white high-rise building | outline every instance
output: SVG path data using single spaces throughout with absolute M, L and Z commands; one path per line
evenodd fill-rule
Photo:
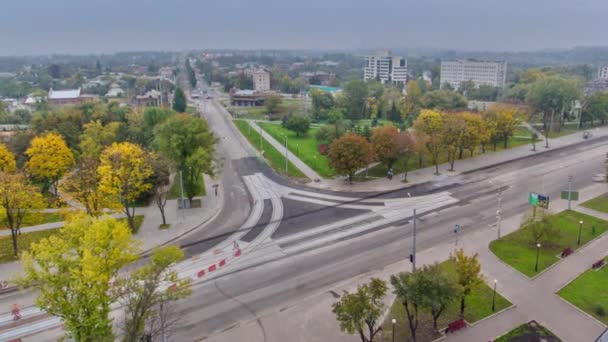
M 608 79 L 608 65 L 604 65 L 599 68 L 598 77 L 600 79 Z
M 265 70 L 260 68 L 253 71 L 252 75 L 253 79 L 254 86 L 254 90 L 258 92 L 266 92 L 270 91 L 270 74 L 269 72 Z
M 364 71 L 364 80 L 380 80 L 383 84 L 386 83 L 400 84 L 404 85 L 407 81 L 407 62 L 403 57 L 397 56 L 393 56 L 389 50 L 375 55 L 366 56 L 366 65 Z
M 459 88 L 461 83 L 467 81 L 473 81 L 477 87 L 481 85 L 488 85 L 493 87 L 504 88 L 506 81 L 506 77 L 507 65 L 506 61 L 488 61 L 470 60 L 441 61 L 440 82 L 442 88 L 446 83 L 455 89 Z

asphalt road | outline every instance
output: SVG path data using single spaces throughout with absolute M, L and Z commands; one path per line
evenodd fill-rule
M 241 321 L 253 319 L 267 312 L 277 311 L 314 293 L 331 290 L 333 285 L 363 273 L 378 269 L 406 258 L 411 252 L 411 225 L 407 219 L 399 224 L 382 227 L 293 254 L 286 254 L 271 261 L 264 261 L 247 269 L 221 276 L 213 280 L 195 285 L 193 295 L 186 300 L 178 303 L 176 309 L 180 316 L 181 328 L 172 338 L 183 341 L 200 339 L 229 328 Z M 603 172 L 607 139 L 586 144 L 551 152 L 441 181 L 386 194 L 366 194 L 373 198 L 395 198 L 440 191 L 447 190 L 461 202 L 421 216 L 418 226 L 418 251 L 455 238 L 453 231 L 454 223 L 462 226 L 461 234 L 467 234 L 480 229 L 495 229 L 498 188 L 502 189 L 502 219 L 522 212 L 528 208 L 527 197 L 530 190 L 558 198 L 560 191 L 566 189 L 569 174 L 575 176 L 571 187 L 575 190 L 592 184 L 591 176 L 599 172 Z M 228 113 L 212 100 L 205 114 L 212 128 L 221 138 L 219 150 L 227 157 L 223 161 L 221 185 L 226 191 L 224 210 L 208 228 L 190 235 L 179 241 L 191 255 L 204 251 L 236 230 L 247 218 L 252 203 L 241 177 L 259 172 L 279 183 L 298 187 L 271 172 L 258 158 L 231 123 Z M 320 226 L 333 219 L 338 220 L 353 214 L 337 205 L 323 208 L 313 206 L 306 208 L 295 202 L 284 200 L 286 229 L 283 233 L 287 235 Z

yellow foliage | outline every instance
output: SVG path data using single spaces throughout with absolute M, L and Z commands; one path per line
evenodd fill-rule
M 29 158 L 25 165 L 30 174 L 37 178 L 50 181 L 55 186 L 57 181 L 74 163 L 74 157 L 72 151 L 69 149 L 61 135 L 54 133 L 48 133 L 42 136 L 34 138 L 25 153 Z
M 5 145 L 0 143 L 0 171 L 5 172 L 11 172 L 16 170 L 16 166 L 15 157 L 8 149 Z
M 152 185 L 145 182 L 148 177 L 152 175 L 153 171 L 151 165 L 147 162 L 145 153 L 140 146 L 126 142 L 121 143 L 114 143 L 103 151 L 100 160 L 100 165 L 98 171 L 100 178 L 99 190 L 103 192 L 112 195 L 121 197 L 123 201 L 132 202 L 136 200 L 144 191 L 151 189 Z

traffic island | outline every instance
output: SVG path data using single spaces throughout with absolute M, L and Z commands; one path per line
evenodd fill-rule
M 555 215 L 551 215 L 548 219 L 549 226 L 546 234 L 539 239 L 535 239 L 534 235 L 539 233 L 538 228 L 527 225 L 512 233 L 490 243 L 490 250 L 502 261 L 529 277 L 534 277 L 549 267 L 555 264 L 562 258 L 594 239 L 602 235 L 608 228 L 608 222 L 591 216 L 574 211 L 565 211 Z
M 560 342 L 561 340 L 550 331 L 535 321 L 531 321 L 517 327 L 506 334 L 494 340 L 494 342 Z
M 464 315 L 465 326 L 463 328 L 479 321 L 502 311 L 512 306 L 510 302 L 485 283 L 483 283 L 471 291 L 470 295 L 466 297 L 466 305 Z M 419 318 L 416 342 L 433 341 L 443 336 L 448 327 L 455 327 L 460 319 L 460 301 L 458 297 L 451 304 L 446 307 L 445 312 L 439 317 L 438 324 L 439 331 L 433 330 L 433 320 L 430 311 L 419 309 Z M 393 325 L 392 320 L 396 319 L 394 341 L 413 341 L 411 335 L 406 313 L 404 307 L 397 297 L 392 304 L 390 310 L 386 316 L 382 326 L 382 332 L 381 341 L 392 342 Z M 453 261 L 449 260 L 441 263 L 441 267 L 446 271 L 456 275 L 456 269 Z
M 605 288 L 608 283 L 608 266 L 606 266 L 608 257 L 595 262 L 594 264 L 590 265 L 590 269 L 582 274 L 559 291 L 558 295 L 563 299 L 605 324 L 608 325 L 608 290 Z

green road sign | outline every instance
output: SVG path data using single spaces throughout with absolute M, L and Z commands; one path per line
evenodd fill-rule
M 577 201 L 579 200 L 579 192 L 575 191 L 571 191 L 570 194 L 570 200 Z M 562 191 L 561 194 L 561 199 L 568 200 L 568 191 Z
M 529 192 L 529 204 L 533 206 L 536 206 L 548 209 L 549 203 L 549 198 L 550 197 L 531 192 L 530 194 Z

